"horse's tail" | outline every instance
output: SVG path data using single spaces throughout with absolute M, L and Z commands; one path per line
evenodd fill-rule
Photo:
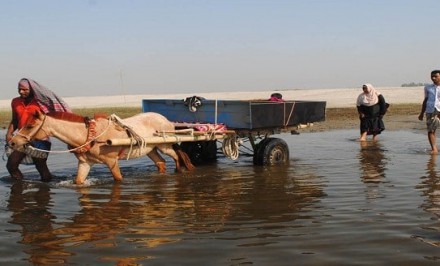
M 184 164 L 186 168 L 190 171 L 196 168 L 195 167 L 192 163 L 187 153 L 184 152 L 178 144 L 173 144 L 172 146 L 174 150 L 177 154 L 179 158 L 180 161 Z

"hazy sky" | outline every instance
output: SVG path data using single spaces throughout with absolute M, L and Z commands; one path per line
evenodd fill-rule
M 214 1 L 172 0 L 0 0 L 0 72 L 1 100 L 17 96 L 17 81 L 23 77 L 34 79 L 63 96 L 202 92 L 215 91 L 251 91 L 311 88 L 359 87 L 364 83 L 371 83 L 376 86 L 397 86 L 410 82 L 429 82 L 429 72 L 440 67 L 440 36 L 438 30 L 440 23 L 440 8 L 438 0 L 265 0 L 218 0 Z

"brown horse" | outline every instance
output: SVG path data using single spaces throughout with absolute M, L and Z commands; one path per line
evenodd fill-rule
M 40 112 L 36 112 L 27 122 L 26 126 L 19 130 L 9 143 L 9 146 L 14 149 L 22 149 L 31 141 L 35 139 L 40 140 L 52 136 L 67 144 L 78 159 L 78 170 L 76 180 L 76 184 L 83 184 L 92 166 L 97 163 L 101 163 L 107 165 L 111 172 L 115 181 L 119 181 L 123 178 L 119 168 L 118 160 L 123 159 L 136 158 L 147 155 L 153 160 L 161 173 L 165 172 L 165 161 L 156 150 L 158 150 L 174 159 L 177 173 L 181 171 L 180 161 L 189 170 L 195 168 L 191 163 L 187 154 L 180 150 L 178 145 L 173 145 L 169 143 L 137 145 L 131 146 L 110 146 L 106 144 L 106 140 L 111 139 L 126 139 L 131 137 L 134 132 L 140 139 L 151 137 L 157 132 L 172 131 L 175 129 L 173 124 L 163 116 L 157 113 L 143 113 L 124 119 L 119 122 L 111 117 L 95 117 L 95 119 L 90 119 L 76 114 L 63 112 L 54 112 L 46 115 Z

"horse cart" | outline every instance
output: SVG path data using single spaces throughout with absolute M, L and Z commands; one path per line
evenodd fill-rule
M 253 164 L 258 165 L 269 165 L 286 163 L 289 159 L 289 151 L 287 143 L 282 139 L 269 136 L 276 134 L 285 133 L 298 134 L 298 129 L 305 127 L 312 126 L 314 122 L 325 121 L 326 101 L 292 101 L 276 102 L 256 100 L 245 101 L 241 100 L 211 100 L 193 96 L 184 100 L 162 99 L 142 99 L 142 112 L 155 112 L 161 114 L 174 123 L 176 130 L 169 135 L 162 135 L 157 138 L 167 139 L 171 142 L 179 142 L 181 147 L 189 156 L 194 165 L 216 160 L 220 149 L 224 155 L 235 160 L 240 154 L 253 156 Z M 220 142 L 221 148 L 217 147 Z
M 248 154 L 253 156 L 253 162 L 258 165 L 286 163 L 289 159 L 289 149 L 285 141 L 279 138 L 268 137 L 274 134 L 285 132 L 295 133 L 297 129 L 315 122 L 324 121 L 326 102 L 298 101 L 275 102 L 265 101 L 208 100 L 194 96 L 184 100 L 142 100 L 142 113 L 122 120 L 115 115 L 102 117 L 98 115 L 91 119 L 77 114 L 65 112 L 54 112 L 46 114 L 39 111 L 29 118 L 26 126 L 21 128 L 8 143 L 10 147 L 16 150 L 30 148 L 44 152 L 48 152 L 29 145 L 32 140 L 43 140 L 50 136 L 55 137 L 69 145 L 69 150 L 62 152 L 73 152 L 78 160 L 78 168 L 76 184 L 83 184 L 92 166 L 97 163 L 106 164 L 110 170 L 114 179 L 119 181 L 123 178 L 117 160 L 149 156 L 162 174 L 166 171 L 165 161 L 157 151 L 174 159 L 177 171 L 181 170 L 182 163 L 189 170 L 193 169 L 194 165 L 217 159 L 217 144 L 221 143 L 223 154 L 232 159 L 237 159 L 239 154 L 244 152 L 242 148 L 247 147 Z

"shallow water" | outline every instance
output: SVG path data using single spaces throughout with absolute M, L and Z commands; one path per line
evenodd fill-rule
M 125 180 L 118 185 L 113 182 L 107 169 L 103 166 L 93 167 L 86 186 L 77 187 L 72 184 L 76 170 L 76 160 L 72 154 L 49 155 L 50 168 L 58 178 L 48 184 L 41 183 L 33 167 L 21 167 L 28 178 L 22 182 L 10 181 L 3 163 L 0 167 L 0 264 L 25 264 L 118 265 L 240 265 L 244 264 L 263 265 L 369 265 L 392 264 L 407 265 L 440 263 L 440 175 L 439 156 L 430 156 L 427 151 L 428 145 L 425 131 L 385 131 L 377 145 L 370 143 L 363 145 L 356 141 L 358 130 L 342 130 L 319 133 L 304 133 L 298 136 L 280 135 L 289 145 L 291 155 L 289 166 L 269 167 L 252 166 L 252 158 L 243 156 L 236 162 L 221 157 L 216 164 L 201 166 L 191 173 L 177 174 L 169 162 L 167 174 L 158 174 L 148 158 L 121 162 Z M 65 145 L 55 142 L 53 150 L 65 150 Z

